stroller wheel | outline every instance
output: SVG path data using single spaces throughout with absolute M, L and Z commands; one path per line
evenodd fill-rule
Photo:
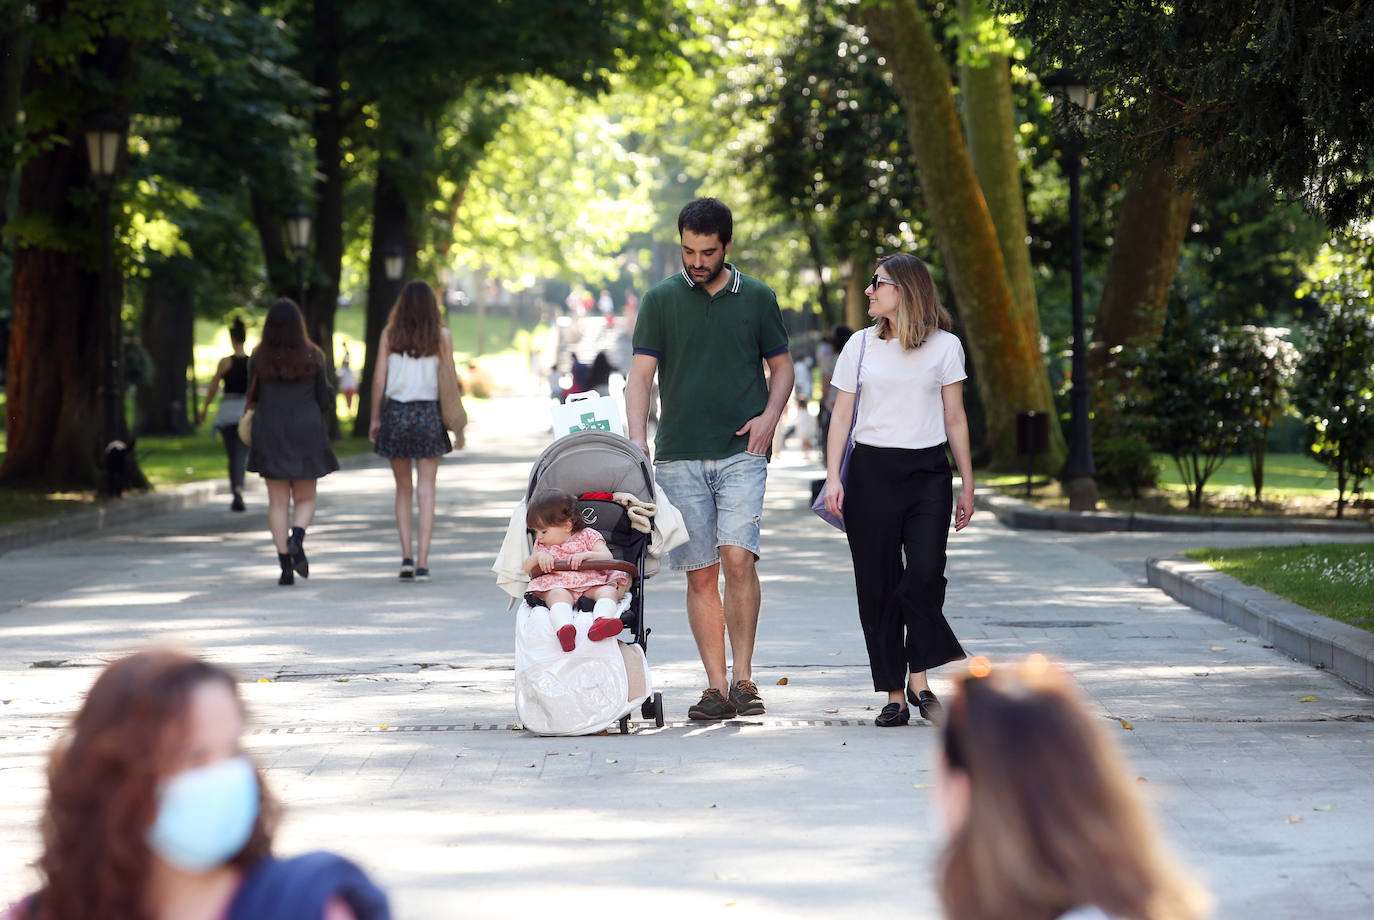
M 629 734 L 629 717 L 627 715 L 621 717 L 619 721 L 619 726 L 621 734 Z
M 653 697 L 654 713 L 654 719 L 656 727 L 663 728 L 665 720 L 663 698 L 661 692 L 655 692 Z

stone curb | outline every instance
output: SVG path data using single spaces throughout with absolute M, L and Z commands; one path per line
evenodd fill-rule
M 97 507 L 66 512 L 0 527 L 0 554 L 74 536 L 110 529 L 153 516 L 201 506 L 220 496 L 228 496 L 230 492 L 227 479 L 217 479 L 185 484 L 169 490 L 146 493 L 105 503 Z M 344 470 L 364 468 L 381 462 L 381 458 L 370 452 L 340 458 L 340 468 Z M 245 478 L 245 492 L 265 492 L 261 478 L 252 473 Z
M 1317 519 L 1245 518 L 1197 518 L 1170 515 L 1097 511 L 1077 512 L 1040 509 L 1026 502 L 986 489 L 975 491 L 975 507 L 989 511 L 1007 526 L 1018 529 L 1076 532 L 1192 532 L 1225 531 L 1280 532 L 1374 533 L 1374 522 L 1333 521 Z
M 1180 602 L 1207 614 L 1239 626 L 1261 637 L 1287 655 L 1318 668 L 1330 670 L 1363 690 L 1374 692 L 1374 634 L 1328 618 L 1222 573 L 1205 564 L 1181 557 L 1157 558 L 1146 559 L 1146 581 Z

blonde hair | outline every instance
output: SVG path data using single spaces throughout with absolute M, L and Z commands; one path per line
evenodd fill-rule
M 876 266 L 884 269 L 896 284 L 900 300 L 894 323 L 881 316 L 875 321 L 875 328 L 880 339 L 897 338 L 905 351 L 919 347 L 938 329 L 952 331 L 952 321 L 950 315 L 939 299 L 935 285 L 925 264 L 917 257 L 903 252 L 880 259 Z
M 1093 906 L 1121 920 L 1195 920 L 1205 915 L 1210 898 L 1177 865 L 1160 838 L 1119 753 L 1084 706 L 1064 671 L 1037 654 L 1021 666 L 964 679 L 950 704 L 944 734 L 945 766 L 968 777 L 969 805 L 964 824 L 952 833 L 941 857 L 938 888 L 948 920 L 1052 920 L 1070 908 Z

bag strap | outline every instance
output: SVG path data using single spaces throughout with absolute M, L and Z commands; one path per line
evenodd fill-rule
M 862 386 L 861 374 L 863 361 L 866 348 L 868 329 L 861 331 L 861 347 L 858 365 L 856 372 L 856 389 L 848 436 L 848 442 L 852 447 L 853 441 L 853 434 L 858 415 Z

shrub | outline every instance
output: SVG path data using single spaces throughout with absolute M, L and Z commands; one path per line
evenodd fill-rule
M 1311 331 L 1311 345 L 1305 355 L 1292 392 L 1293 403 L 1307 423 L 1307 444 L 1316 460 L 1337 474 L 1337 518 L 1342 517 L 1348 491 L 1357 491 L 1362 480 L 1374 474 L 1374 314 L 1368 306 L 1370 291 L 1343 279 L 1323 285 L 1318 293 L 1327 311 Z

